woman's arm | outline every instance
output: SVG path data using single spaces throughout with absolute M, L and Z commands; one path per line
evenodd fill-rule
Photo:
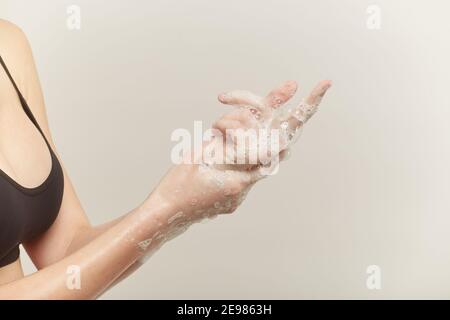
M 23 244 L 34 264 L 40 269 L 64 258 L 73 238 L 78 234 L 83 233 L 92 227 L 83 209 L 77 196 L 71 181 L 65 169 L 61 158 L 57 155 L 63 167 L 64 175 L 64 193 L 60 211 L 57 218 L 51 227 L 42 235 L 37 239 Z M 8 65 L 10 71 L 18 86 L 28 103 L 33 113 L 55 153 L 57 154 L 57 150 L 51 136 L 46 113 L 44 99 L 42 92 L 41 87 L 30 46 L 24 33 L 17 26 L 4 20 L 0 20 L 0 53 Z M 19 101 L 18 108 L 20 108 Z
M 9 283 L 0 287 L 0 299 L 90 299 L 95 298 L 107 288 L 131 265 L 145 254 L 161 245 L 163 238 L 156 239 L 150 244 L 144 241 L 150 239 L 157 233 L 164 234 L 171 230 L 163 223 L 174 214 L 175 209 L 162 199 L 154 195 L 146 200 L 144 204 L 130 212 L 117 223 L 78 250 L 57 262 L 50 265 L 20 280 Z M 67 274 L 70 266 L 76 266 L 80 272 L 81 282 L 81 289 L 73 289 L 67 284 L 69 275 Z M 143 243 L 148 245 L 144 247 Z
M 95 227 L 91 225 L 80 202 L 62 161 L 58 154 L 50 132 L 43 95 L 31 48 L 25 34 L 15 25 L 0 18 L 0 52 L 10 66 L 10 70 L 20 89 L 27 101 L 49 142 L 63 167 L 65 184 L 65 190 L 59 215 L 53 225 L 42 235 L 37 239 L 23 244 L 35 266 L 40 270 L 70 255 L 123 220 L 125 216 L 120 217 L 111 221 Z M 142 264 L 136 263 L 122 278 L 129 275 Z

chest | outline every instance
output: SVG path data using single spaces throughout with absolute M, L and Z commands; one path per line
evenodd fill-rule
M 62 170 L 57 162 L 53 162 L 52 170 L 46 180 L 39 186 L 32 188 L 27 188 L 20 185 L 0 171 L 0 258 L 24 241 L 29 241 L 46 231 L 53 223 L 57 217 L 62 199 L 63 179 Z

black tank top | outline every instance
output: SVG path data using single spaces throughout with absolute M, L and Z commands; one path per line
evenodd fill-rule
M 62 168 L 56 156 L 31 111 L 28 105 L 12 77 L 0 55 L 0 63 L 11 81 L 18 95 L 20 102 L 25 113 L 32 122 L 43 137 L 51 155 L 51 170 L 48 176 L 43 183 L 36 187 L 30 188 L 22 186 L 0 169 L 0 268 L 9 264 L 17 260 L 20 253 L 19 246 L 22 242 L 31 240 L 45 232 L 54 222 L 59 212 L 62 200 L 64 185 L 64 180 Z

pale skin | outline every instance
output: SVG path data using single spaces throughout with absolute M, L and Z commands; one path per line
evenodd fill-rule
M 247 192 L 261 177 L 256 168 L 252 170 L 229 170 L 224 186 L 219 188 L 211 183 L 211 179 L 194 164 L 175 165 L 165 176 L 157 187 L 134 209 L 117 219 L 98 226 L 91 225 L 71 183 L 68 173 L 64 170 L 65 186 L 63 200 L 58 217 L 51 227 L 37 239 L 23 245 L 38 271 L 25 277 L 19 260 L 0 269 L 0 299 L 95 299 L 120 280 L 124 278 L 141 265 L 141 257 L 161 247 L 156 235 L 168 233 L 175 227 L 169 223 L 179 211 L 184 211 L 181 220 L 196 222 L 201 218 L 200 212 L 208 212 L 216 202 L 226 200 L 232 205 L 215 210 L 214 214 L 230 213 L 236 210 L 242 200 L 242 194 Z M 22 110 L 16 94 L 6 74 L 0 69 L 0 168 L 23 187 L 36 187 L 46 178 L 51 167 L 50 155 L 42 137 Z M 0 20 L 0 52 L 54 151 L 58 155 L 49 128 L 42 92 L 29 43 L 21 30 L 7 21 Z M 298 88 L 294 81 L 288 81 L 262 98 L 246 91 L 235 91 L 218 97 L 223 104 L 246 106 L 228 113 L 215 123 L 214 127 L 220 130 L 231 128 L 252 128 L 254 124 L 254 112 L 249 109 L 256 109 L 263 117 L 269 116 L 273 110 L 290 99 Z M 79 265 L 82 277 L 82 288 L 78 290 L 68 290 L 66 269 L 71 265 Z M 331 84 L 326 80 L 320 82 L 306 100 L 309 104 L 318 104 Z M 137 244 L 149 239 L 154 239 L 145 252 Z M 175 189 L 183 190 L 183 196 L 172 197 Z M 297 119 L 288 119 L 292 126 L 300 125 Z M 63 167 L 63 160 L 57 156 Z M 197 205 L 191 205 L 194 198 Z

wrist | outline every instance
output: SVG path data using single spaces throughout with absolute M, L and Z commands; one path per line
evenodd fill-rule
M 160 222 L 164 222 L 172 214 L 176 211 L 176 206 L 170 201 L 157 192 L 155 191 L 150 194 L 138 208 L 138 209 L 143 217 L 147 216 L 157 220 Z
M 156 192 L 152 192 L 145 200 L 135 211 L 136 214 L 133 220 L 139 224 L 141 232 L 143 231 L 146 239 L 138 244 L 142 250 L 141 244 L 144 248 L 145 251 L 150 244 L 158 248 L 167 241 L 175 237 L 186 230 L 193 222 L 190 214 L 183 210 L 176 204 L 165 198 Z
M 191 221 L 194 216 L 194 211 L 192 206 L 187 204 L 182 201 L 176 197 L 167 197 L 165 196 L 157 190 L 154 190 L 144 201 L 139 208 L 139 211 L 142 211 L 144 215 L 149 217 L 159 225 L 162 227 L 166 225 L 171 225 L 173 221 L 177 222 L 186 221 Z

